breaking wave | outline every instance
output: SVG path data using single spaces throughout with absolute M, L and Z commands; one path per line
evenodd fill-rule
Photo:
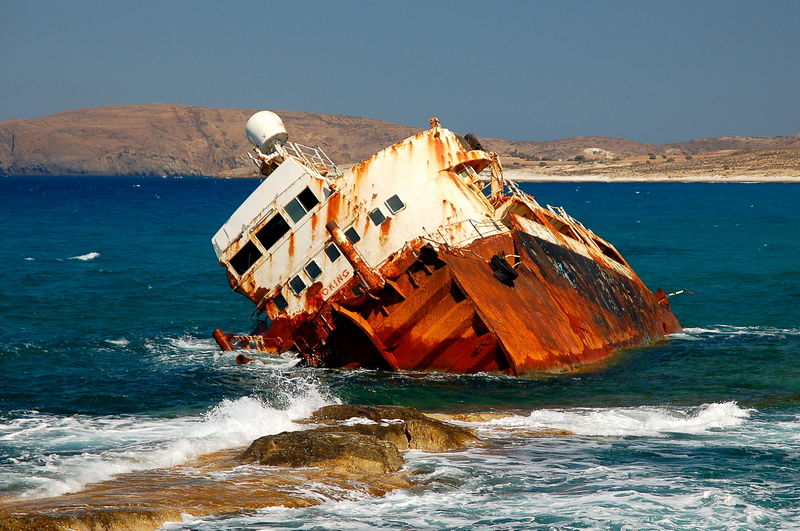
M 253 396 L 223 400 L 203 415 L 193 417 L 161 418 L 134 416 L 109 416 L 105 417 L 44 415 L 37 412 L 20 412 L 10 419 L 0 419 L 0 444 L 25 449 L 23 454 L 7 460 L 7 465 L 0 464 L 0 490 L 14 496 L 35 498 L 58 495 L 78 490 L 87 484 L 104 480 L 128 472 L 174 466 L 203 454 L 244 445 L 261 436 L 299 429 L 295 421 L 306 417 L 320 407 L 337 402 L 310 381 L 303 387 L 294 379 L 294 386 L 276 401 L 283 403 L 284 407 L 277 407 Z
M 764 337 L 773 337 L 777 338 L 793 336 L 800 336 L 800 329 L 796 328 L 783 328 L 751 326 L 740 326 L 720 324 L 715 324 L 708 328 L 702 327 L 691 327 L 685 328 L 680 332 L 669 335 L 673 338 L 688 340 L 696 340 L 714 337 L 726 336 L 729 337 L 741 336 Z
M 101 255 L 100 254 L 99 252 L 91 252 L 86 254 L 69 257 L 68 259 L 71 260 L 89 261 L 97 258 Z
M 712 430 L 739 426 L 750 416 L 750 410 L 741 408 L 734 402 L 705 404 L 698 407 L 682 408 L 646 406 L 625 408 L 588 408 L 535 410 L 528 416 L 516 416 L 500 418 L 483 423 L 479 429 L 494 431 L 499 430 L 565 430 L 577 435 L 588 436 L 651 436 L 662 437 L 672 434 L 688 434 L 697 435 L 706 433 Z

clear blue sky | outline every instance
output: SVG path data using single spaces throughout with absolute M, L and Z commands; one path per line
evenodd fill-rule
M 106 105 L 163 102 L 214 107 L 284 109 L 357 115 L 424 127 L 432 114 L 453 130 L 493 137 L 539 140 L 581 135 L 614 136 L 659 143 L 693 138 L 732 135 L 770 136 L 800 133 L 800 1 L 503 1 L 269 1 L 46 1 L 0 0 L 0 118 L 31 118 L 65 110 Z

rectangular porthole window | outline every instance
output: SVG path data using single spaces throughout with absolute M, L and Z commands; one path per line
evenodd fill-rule
M 281 312 L 285 310 L 288 306 L 288 302 L 285 297 L 281 293 L 272 299 L 278 311 Z
M 300 295 L 306 287 L 306 285 L 302 278 L 298 274 L 290 280 L 289 285 L 292 290 L 296 295 Z
M 341 255 L 339 248 L 333 243 L 329 243 L 325 248 L 325 252 L 327 256 L 331 262 L 335 262 Z
M 267 251 L 282 237 L 290 230 L 290 226 L 280 214 L 275 214 L 255 235 Z
M 374 225 L 378 226 L 382 224 L 386 220 L 385 216 L 379 208 L 376 208 L 369 213 L 369 216 Z
M 293 198 L 289 203 L 285 205 L 284 209 L 289 216 L 295 223 L 301 220 L 306 213 L 306 211 L 301 204 L 297 198 Z
M 392 213 L 396 213 L 403 209 L 406 206 L 397 194 L 392 196 L 384 202 Z
M 249 270 L 252 266 L 262 255 L 262 254 L 252 241 L 248 241 L 234 256 L 229 262 L 231 266 L 236 272 L 240 276 Z
M 353 244 L 357 243 L 361 238 L 359 234 L 355 228 L 351 227 L 344 231 L 345 235 L 349 241 Z
M 307 186 L 300 194 L 285 205 L 284 209 L 290 217 L 295 223 L 302 219 L 306 213 L 319 204 L 319 200 L 311 190 Z
M 306 210 L 309 211 L 315 207 L 320 202 L 315 195 L 310 189 L 311 188 L 306 187 L 297 197 L 299 201 Z
M 318 264 L 312 259 L 305 267 L 304 269 L 309 278 L 313 280 L 321 275 L 322 271 Z

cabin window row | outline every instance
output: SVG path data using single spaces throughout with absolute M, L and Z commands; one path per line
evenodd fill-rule
M 386 206 L 393 215 L 400 211 L 406 206 L 396 193 L 384 202 Z M 386 215 L 383 212 L 379 206 L 368 213 L 369 218 L 376 227 L 384 223 L 387 219 Z
M 322 274 L 323 270 L 316 261 L 312 259 L 304 266 L 303 271 L 312 284 Z M 298 296 L 306 289 L 307 285 L 303 277 L 299 273 L 289 280 L 289 286 L 292 290 Z M 335 243 L 331 242 L 325 246 L 324 252 L 330 262 L 334 263 L 341 257 L 341 251 Z M 350 227 L 344 232 L 349 241 L 354 244 L 362 238 L 354 227 Z
M 295 295 L 299 296 L 308 286 L 304 278 L 299 273 L 290 279 L 289 286 Z M 303 269 L 308 279 L 312 282 L 322 274 L 322 270 L 315 260 L 310 260 Z M 395 214 L 405 208 L 405 203 L 395 194 L 385 201 L 384 203 L 391 213 Z M 369 216 L 374 225 L 378 226 L 385 222 L 387 218 L 379 207 L 369 212 Z M 325 252 L 331 262 L 335 262 L 342 253 L 334 243 L 329 243 L 325 248 Z M 361 237 L 356 228 L 352 226 L 343 231 L 350 243 L 354 244 L 360 241 Z M 282 295 L 278 295 L 274 300 L 275 304 L 279 311 L 283 311 L 289 304 Z
M 290 231 L 291 227 L 280 211 L 273 216 L 256 232 L 255 236 L 267 252 L 271 249 L 278 241 Z M 320 202 L 312 190 L 307 186 L 303 191 L 285 205 L 283 210 L 294 223 L 298 222 Z M 261 251 L 252 241 L 248 241 L 229 262 L 234 271 L 240 276 L 246 273 L 262 255 Z

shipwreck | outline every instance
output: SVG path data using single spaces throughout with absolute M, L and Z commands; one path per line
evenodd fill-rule
M 217 329 L 212 333 L 221 349 L 276 354 L 293 351 L 304 364 L 321 367 L 452 372 L 456 373 L 499 372 L 514 375 L 543 371 L 561 371 L 604 358 L 617 348 L 647 345 L 681 329 L 664 291 L 651 292 L 612 245 L 558 207 L 544 206 L 504 177 L 498 155 L 485 151 L 474 135 L 459 136 L 430 119 L 430 128 L 386 148 L 343 172 L 322 150 L 292 143 L 278 115 L 262 110 L 249 119 L 245 132 L 254 147 L 251 157 L 265 178 L 211 240 L 232 289 L 253 301 L 259 320 L 251 334 L 237 335 Z M 237 359 L 241 362 L 250 360 L 244 352 Z

